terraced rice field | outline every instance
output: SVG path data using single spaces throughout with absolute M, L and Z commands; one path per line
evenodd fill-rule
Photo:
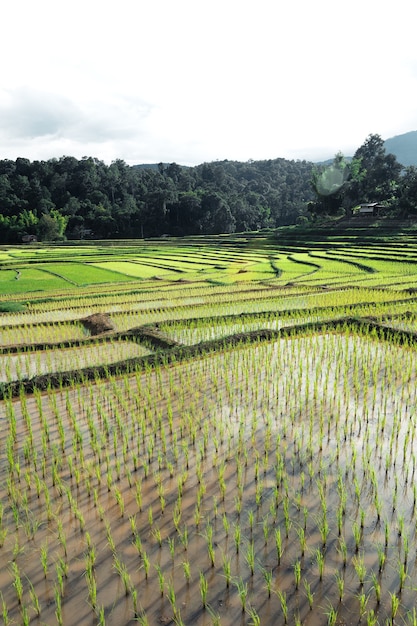
M 313 245 L 257 237 L 198 238 L 104 245 L 4 248 L 0 255 L 0 555 L 0 603 L 4 624 L 185 624 L 190 625 L 281 624 L 415 624 L 417 600 L 416 375 L 417 243 L 412 237 L 399 241 L 339 242 L 315 241 Z

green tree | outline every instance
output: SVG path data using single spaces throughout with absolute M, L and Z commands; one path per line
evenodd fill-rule
M 395 156 L 391 154 L 386 154 L 383 138 L 376 134 L 372 134 L 367 137 L 364 143 L 355 153 L 354 158 L 356 162 L 360 163 L 358 174 L 353 180 L 349 190 L 349 194 L 350 198 L 354 204 L 358 204 L 362 202 L 384 201 L 388 204 L 394 204 L 395 202 L 402 166 L 397 161 Z
M 68 221 L 68 216 L 63 216 L 57 209 L 53 209 L 48 213 L 42 214 L 37 223 L 37 235 L 40 240 L 45 241 L 52 241 L 63 240 Z
M 408 166 L 405 170 L 399 181 L 398 200 L 399 210 L 403 216 L 412 215 L 417 215 L 417 167 L 413 166 Z

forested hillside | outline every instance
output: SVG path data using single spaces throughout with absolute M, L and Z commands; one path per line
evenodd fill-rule
M 25 235 L 33 235 L 40 240 L 124 238 L 152 237 L 167 234 L 174 236 L 241 232 L 296 223 L 300 219 L 315 219 L 320 215 L 350 215 L 354 207 L 363 202 L 378 202 L 385 207 L 385 215 L 401 217 L 417 214 L 417 168 L 413 166 L 404 167 L 393 154 L 387 153 L 380 135 L 370 135 L 349 162 L 339 153 L 331 166 L 317 166 L 310 162 L 280 159 L 244 162 L 227 161 L 206 163 L 193 167 L 185 167 L 174 163 L 155 166 L 128 166 L 123 160 L 117 160 L 108 165 L 89 156 L 79 160 L 72 157 L 32 162 L 24 158 L 0 161 L 0 242 L 20 242 Z
M 0 242 L 20 242 L 24 234 L 35 235 L 40 241 L 68 238 L 128 238 L 157 236 L 162 234 L 179 235 L 236 232 L 294 223 L 298 216 L 306 212 L 307 203 L 313 199 L 311 180 L 313 164 L 305 161 L 291 161 L 280 159 L 244 163 L 228 161 L 201 164 L 195 167 L 183 167 L 177 164 L 160 164 L 157 168 L 129 167 L 124 161 L 116 160 L 109 165 L 90 157 L 79 160 L 66 156 L 59 159 L 31 162 L 24 158 L 0 161 Z

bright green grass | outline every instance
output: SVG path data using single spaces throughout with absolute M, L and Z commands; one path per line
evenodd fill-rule
M 89 264 L 79 263 L 65 263 L 61 264 L 55 263 L 49 264 L 40 264 L 38 267 L 49 273 L 57 275 L 77 285 L 87 285 L 97 283 L 120 282 L 132 280 L 132 278 L 114 271 L 109 270 Z
M 20 274 L 18 280 L 16 272 L 11 270 L 4 270 L 0 272 L 0 291 L 1 295 L 14 294 L 26 294 L 31 292 L 40 291 L 47 292 L 53 290 L 66 289 L 70 284 L 62 278 L 45 272 L 35 268 L 32 267 L 28 268 L 22 268 L 19 270 Z
M 0 271 L 0 293 L 10 297 L 39 292 L 67 292 L 73 296 L 88 288 L 100 293 L 104 284 L 109 291 L 118 292 L 130 283 L 142 291 L 159 291 L 183 279 L 188 283 L 224 286 L 268 283 L 277 287 L 289 283 L 302 285 L 335 287 L 345 285 L 384 286 L 393 290 L 396 281 L 400 288 L 413 287 L 417 272 L 417 263 L 407 263 L 400 260 L 417 259 L 417 245 L 410 245 L 405 248 L 380 243 L 376 246 L 355 245 L 355 239 L 344 246 L 340 241 L 321 243 L 322 249 L 314 248 L 314 242 L 285 245 L 280 250 L 280 242 L 253 237 L 213 236 L 165 242 L 115 242 L 111 245 L 89 244 L 32 248 L 15 246 L 1 249 L 0 263 L 5 269 Z M 10 261 L 21 274 L 17 281 L 15 271 L 10 269 Z M 179 288 L 184 292 L 189 286 L 179 283 Z M 35 261 L 29 266 L 24 261 Z
M 134 262 L 126 261 L 103 261 L 105 262 L 93 263 L 94 267 L 100 268 L 106 270 L 110 270 L 130 277 L 148 279 L 162 274 L 165 277 L 173 274 L 177 275 L 177 273 L 172 272 L 167 269 L 163 270 L 152 265 L 146 265 Z

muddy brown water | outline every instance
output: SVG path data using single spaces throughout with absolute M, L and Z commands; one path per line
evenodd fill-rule
M 323 625 L 335 611 L 337 624 L 366 624 L 372 610 L 381 624 L 392 617 L 392 597 L 400 602 L 396 619 L 407 622 L 416 603 L 415 413 L 415 352 L 354 336 L 328 335 L 285 340 L 228 351 L 221 355 L 206 356 L 187 363 L 75 388 L 0 403 L 0 484 L 2 505 L 0 590 L 9 619 L 21 624 L 26 611 L 34 624 L 111 624 L 136 624 L 135 611 L 147 617 L 149 624 L 180 623 L 202 625 L 216 623 L 215 615 L 223 625 L 253 623 L 255 612 L 262 624 L 283 624 L 286 606 L 289 624 Z M 87 572 L 89 559 L 98 594 L 93 601 Z M 202 605 L 201 575 L 207 583 L 206 609 Z M 23 586 L 21 601 L 17 592 L 16 570 Z M 281 558 L 277 555 L 276 536 L 281 536 Z M 190 581 L 185 580 L 184 563 L 189 563 Z M 41 615 L 36 615 L 34 593 L 38 599 Z M 246 592 L 245 611 L 238 590 Z M 265 581 L 271 573 L 270 594 Z M 46 553 L 46 576 L 41 563 Z M 227 562 L 232 580 L 227 585 Z

